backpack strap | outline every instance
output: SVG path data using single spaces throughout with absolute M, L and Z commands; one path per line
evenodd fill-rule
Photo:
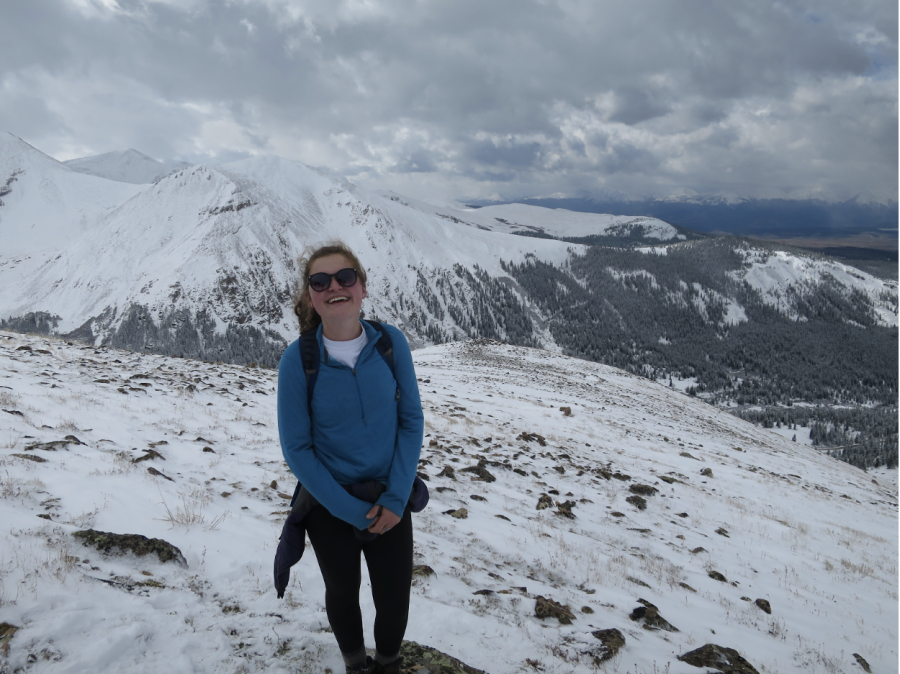
M 307 384 L 307 403 L 309 416 L 312 417 L 312 394 L 319 372 L 319 348 L 316 336 L 316 330 L 314 329 L 301 333 L 299 346 L 301 353 L 301 357 Z

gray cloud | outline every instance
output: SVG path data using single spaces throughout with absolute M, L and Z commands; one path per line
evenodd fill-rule
M 757 1 L 648 0 L 639 7 L 621 0 L 509 0 L 424 3 L 413 0 L 231 0 L 37 0 L 7 5 L 0 27 L 0 125 L 61 159 L 133 147 L 161 159 L 216 160 L 265 152 L 290 157 L 350 176 L 364 186 L 392 188 L 416 196 L 517 196 L 599 190 L 644 194 L 684 190 L 849 196 L 864 191 L 897 198 L 897 6 L 888 0 Z

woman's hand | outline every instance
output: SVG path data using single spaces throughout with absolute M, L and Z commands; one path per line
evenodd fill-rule
M 400 522 L 401 518 L 388 509 L 380 505 L 375 505 L 369 512 L 366 517 L 375 520 L 366 528 L 369 532 L 377 534 L 384 534 Z

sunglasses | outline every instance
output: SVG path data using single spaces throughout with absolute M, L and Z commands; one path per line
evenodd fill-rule
M 321 272 L 312 275 L 308 277 L 309 288 L 317 292 L 324 292 L 331 284 L 331 279 L 334 278 L 340 286 L 345 288 L 354 286 L 357 282 L 358 276 L 357 270 L 352 268 L 344 268 L 333 274 Z

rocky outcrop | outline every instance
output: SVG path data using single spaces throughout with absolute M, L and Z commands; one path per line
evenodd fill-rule
M 129 552 L 139 556 L 155 553 L 161 562 L 174 562 L 187 568 L 187 562 L 179 549 L 171 544 L 161 539 L 151 538 L 136 534 L 118 534 L 88 529 L 71 534 L 78 540 L 105 553 L 116 555 L 122 555 Z
M 702 647 L 676 657 L 680 660 L 696 667 L 710 668 L 722 674 L 759 674 L 757 670 L 739 654 L 736 650 L 712 644 L 707 644 Z

